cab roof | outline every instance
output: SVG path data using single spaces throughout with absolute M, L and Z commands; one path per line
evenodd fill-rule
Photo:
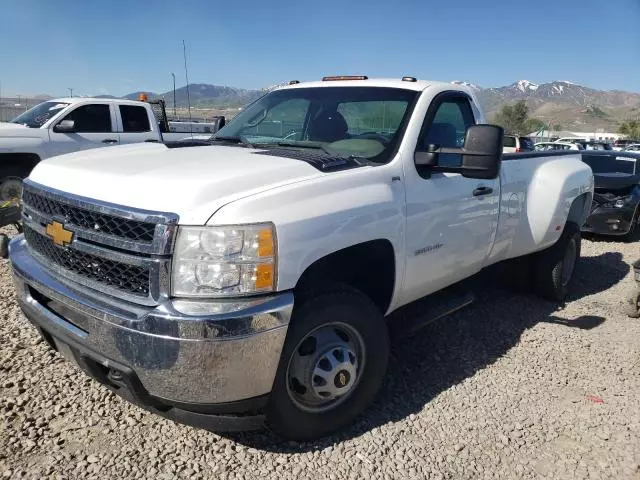
M 363 80 L 324 80 L 318 81 L 302 82 L 291 85 L 280 87 L 279 89 L 336 87 L 383 87 L 398 88 L 417 91 L 422 91 L 430 87 L 437 86 L 449 88 L 453 90 L 459 90 L 468 91 L 465 87 L 460 85 L 444 82 L 439 82 L 426 80 L 406 81 L 399 78 L 370 78 Z
M 76 97 L 63 97 L 59 98 L 54 98 L 45 101 L 49 102 L 53 102 L 74 104 L 86 102 L 106 103 L 129 104 L 137 104 L 146 103 L 140 101 L 117 98 Z

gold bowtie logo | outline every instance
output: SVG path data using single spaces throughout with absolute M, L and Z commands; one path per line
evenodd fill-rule
M 339 375 L 339 379 L 340 385 L 344 387 L 346 384 L 346 378 L 345 374 L 341 372 Z
M 56 221 L 54 221 L 46 226 L 46 234 L 53 240 L 54 244 L 61 246 L 66 246 L 70 244 L 73 238 L 73 232 L 65 229 L 63 224 Z

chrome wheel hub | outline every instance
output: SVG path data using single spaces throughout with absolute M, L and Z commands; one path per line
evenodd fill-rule
M 15 177 L 9 177 L 0 183 L 0 200 L 4 201 L 7 200 L 11 200 L 20 199 L 22 191 L 22 179 Z
M 312 373 L 311 383 L 314 394 L 319 398 L 324 398 L 331 400 L 339 397 L 347 393 L 353 386 L 357 377 L 357 358 L 354 352 L 348 348 L 341 346 L 329 350 L 320 356 Z
M 365 358 L 364 343 L 358 332 L 350 326 L 339 322 L 335 322 L 318 328 L 307 334 L 300 342 L 290 357 L 287 372 L 287 387 L 290 398 L 298 407 L 305 411 L 320 412 L 333 408 L 347 399 L 359 382 Z

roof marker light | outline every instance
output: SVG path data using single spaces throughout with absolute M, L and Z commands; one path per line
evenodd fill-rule
M 338 76 L 326 76 L 322 78 L 322 81 L 332 81 L 351 80 L 366 80 L 369 78 L 366 76 L 362 75 L 358 76 L 340 75 Z

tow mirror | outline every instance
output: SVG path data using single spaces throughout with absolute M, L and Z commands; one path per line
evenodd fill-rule
M 498 177 L 502 155 L 504 130 L 500 127 L 492 125 L 475 125 L 468 128 L 465 135 L 464 147 L 460 148 L 441 147 L 434 144 L 427 145 L 424 151 L 415 152 L 414 160 L 417 167 L 426 167 L 421 175 L 428 176 L 434 172 L 446 172 L 459 173 L 468 178 L 485 179 L 492 179 Z M 440 165 L 440 158 L 442 154 L 450 154 L 461 155 L 462 161 L 461 166 Z
M 464 146 L 461 153 L 462 157 L 461 173 L 464 177 L 480 179 L 493 179 L 498 176 L 502 157 L 504 131 L 501 127 L 493 125 L 475 125 L 468 128 L 466 133 Z
M 75 124 L 74 120 L 63 120 L 53 127 L 54 132 L 61 133 L 71 133 L 75 132 Z

